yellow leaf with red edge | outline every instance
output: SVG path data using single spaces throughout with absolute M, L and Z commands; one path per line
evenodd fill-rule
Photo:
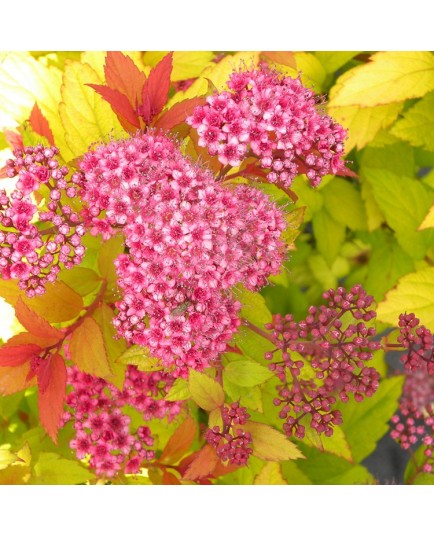
M 163 451 L 159 459 L 160 463 L 173 465 L 175 463 L 183 456 L 187 453 L 194 441 L 198 431 L 196 422 L 188 415 L 179 427 L 178 427 L 170 438 Z
M 81 371 L 103 378 L 108 379 L 113 375 L 109 362 L 102 332 L 97 322 L 92 318 L 86 317 L 80 325 L 74 330 L 69 343 L 69 353 L 71 359 Z
M 253 454 L 259 458 L 269 461 L 282 461 L 303 458 L 305 457 L 299 450 L 296 445 L 289 441 L 285 435 L 270 426 L 266 424 L 250 421 L 241 427 L 251 434 Z
M 225 395 L 222 386 L 217 381 L 206 375 L 195 370 L 190 370 L 188 383 L 191 396 L 194 401 L 198 406 L 207 411 L 211 411 L 224 403 Z
M 99 84 L 101 80 L 95 71 L 87 64 L 68 60 L 65 64 L 62 87 L 62 100 L 59 106 L 59 112 L 64 128 L 65 143 L 70 152 L 63 156 L 68 160 L 79 157 L 89 150 L 90 144 L 106 141 L 109 135 L 120 134 L 123 130 L 116 116 L 108 103 L 103 100 L 96 92 L 85 84 Z

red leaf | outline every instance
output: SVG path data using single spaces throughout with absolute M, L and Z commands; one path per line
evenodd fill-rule
M 115 51 L 113 52 L 108 52 L 106 57 L 104 70 L 107 85 L 111 88 L 119 91 L 125 95 L 133 108 L 135 110 L 141 101 L 143 87 L 147 79 L 146 74 L 138 69 L 134 62 L 130 57 L 126 56 L 120 52 Z
M 170 84 L 170 77 L 172 70 L 172 58 L 173 54 L 172 52 L 167 55 L 152 69 L 146 82 L 143 87 L 142 96 L 142 101 L 143 105 L 142 112 L 144 121 L 148 124 L 151 122 L 152 118 L 160 113 L 167 101 Z
M 50 325 L 47 321 L 32 310 L 25 304 L 21 298 L 19 298 L 16 304 L 15 313 L 19 321 L 29 332 L 38 337 L 50 339 L 61 339 L 64 335 L 63 333 Z
M 39 392 L 41 394 L 45 393 L 48 387 L 50 381 L 51 375 L 51 353 L 49 358 L 42 360 L 36 372 Z
M 42 113 L 36 102 L 30 114 L 29 122 L 32 128 L 36 133 L 44 137 L 48 140 L 51 145 L 54 145 L 54 137 L 49 125 L 48 121 Z
M 194 420 L 188 416 L 179 427 L 178 427 L 170 438 L 163 451 L 159 460 L 159 462 L 166 464 L 172 464 L 179 460 L 189 449 L 195 438 L 197 431 L 197 426 Z
M 17 132 L 10 130 L 5 130 L 4 133 L 6 140 L 12 149 L 20 149 L 22 150 L 24 146 L 22 136 Z
M 186 117 L 191 114 L 196 106 L 202 106 L 206 101 L 206 97 L 195 97 L 197 98 L 187 99 L 176 104 L 164 113 L 157 121 L 154 126 L 162 129 L 169 130 L 175 126 L 185 121 Z
M 5 345 L 0 348 L 0 367 L 13 367 L 21 365 L 30 360 L 32 356 L 38 355 L 42 348 L 34 344 L 23 344 L 25 345 L 11 346 L 5 346 Z
M 116 115 L 120 115 L 128 121 L 133 127 L 140 128 L 140 123 L 136 114 L 127 97 L 116 89 L 113 89 L 107 86 L 92 84 L 86 84 L 103 97 L 111 106 Z
M 41 423 L 55 444 L 57 444 L 57 434 L 63 413 L 66 385 L 66 367 L 63 359 L 59 354 L 55 354 L 48 360 L 47 369 L 44 373 L 49 377 L 46 380 L 44 377 L 44 385 L 47 381 L 47 386 L 45 392 L 39 391 L 38 396 L 38 404 Z

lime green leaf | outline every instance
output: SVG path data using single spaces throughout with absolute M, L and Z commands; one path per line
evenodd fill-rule
M 434 305 L 432 297 L 434 294 L 434 267 L 430 267 L 406 275 L 400 279 L 396 287 L 388 292 L 384 301 L 378 305 L 377 316 L 379 320 L 397 326 L 399 314 L 406 312 L 413 312 L 420 319 L 422 324 L 434 331 Z
M 432 206 L 419 227 L 418 230 L 422 230 L 430 228 L 434 228 L 434 206 Z
M 355 465 L 341 457 L 326 452 L 322 452 L 306 445 L 301 445 L 301 448 L 306 458 L 305 460 L 299 460 L 295 462 L 304 475 L 314 484 L 342 485 L 355 484 L 371 484 L 375 483 L 375 479 L 366 468 L 360 465 Z
M 224 369 L 223 373 L 232 383 L 244 387 L 252 387 L 264 383 L 269 379 L 274 376 L 273 372 L 253 361 L 231 361 Z
M 281 462 L 281 471 L 283 476 L 289 485 L 307 485 L 312 484 L 311 480 L 297 467 L 297 462 L 291 461 Z
M 85 84 L 98 84 L 102 81 L 95 71 L 88 64 L 68 61 L 65 65 L 62 88 L 62 101 L 59 106 L 59 112 L 65 131 L 65 138 L 66 146 L 69 150 L 69 154 L 62 153 L 65 159 L 69 160 L 80 156 L 86 152 L 91 144 L 99 141 L 102 142 L 106 137 L 114 132 L 122 132 L 123 130 L 119 122 L 108 103 L 102 99 L 95 91 Z
M 327 211 L 323 210 L 313 215 L 313 230 L 319 252 L 323 255 L 329 265 L 332 265 L 340 250 L 342 244 L 345 238 L 345 226 L 337 222 Z
M 362 403 L 350 402 L 346 404 L 339 404 L 339 408 L 342 413 L 343 421 L 342 427 L 353 454 L 353 459 L 357 462 L 364 460 L 375 448 L 378 441 L 388 430 L 388 422 L 397 409 L 399 399 L 402 393 L 403 377 L 399 376 L 386 379 L 381 381 L 377 392 L 370 398 L 366 398 Z
M 246 327 L 241 325 L 233 340 L 237 347 L 241 349 L 245 355 L 252 358 L 259 363 L 264 363 L 264 357 L 265 353 L 274 350 L 275 348 L 274 344 L 263 337 L 255 333 Z
M 257 476 L 254 481 L 254 485 L 286 485 L 289 483 L 283 478 L 281 468 L 279 463 L 270 461 L 271 462 L 267 462 L 263 468 Z
M 332 97 L 327 108 L 329 114 L 348 131 L 348 137 L 345 141 L 345 150 L 347 154 L 355 147 L 360 150 L 373 140 L 379 131 L 390 126 L 397 117 L 403 106 L 403 103 L 395 103 L 365 108 L 357 106 L 335 106 Z M 331 89 L 331 96 L 335 93 Z
M 383 213 L 389 226 L 396 232 L 396 238 L 403 249 L 415 259 L 422 259 L 433 242 L 434 232 L 429 229 L 422 231 L 418 231 L 418 227 L 431 206 L 430 194 L 425 186 L 418 180 L 397 175 L 387 170 L 364 168 L 363 175 L 370 184 L 376 201 Z
M 303 458 L 304 456 L 294 444 L 290 442 L 284 434 L 266 424 L 249 421 L 242 428 L 251 434 L 253 445 L 253 454 L 259 458 L 268 461 L 282 461 L 294 459 Z
M 343 429 L 339 427 L 334 427 L 333 435 L 329 437 L 325 436 L 321 436 L 322 446 L 325 451 L 334 454 L 343 458 L 351 462 L 353 461 L 352 456 L 351 450 L 346 437 Z
M 223 405 L 225 396 L 221 385 L 216 381 L 205 374 L 198 372 L 194 370 L 190 370 L 189 381 L 188 379 L 189 390 L 192 398 L 197 405 L 206 411 L 210 411 Z
M 321 190 L 324 201 L 324 206 L 332 217 L 339 223 L 348 227 L 353 230 L 361 230 L 366 229 L 366 213 L 360 193 L 354 185 L 343 179 L 336 178 L 331 181 Z
M 364 200 L 367 218 L 367 224 L 368 230 L 372 232 L 380 226 L 384 221 L 384 217 L 382 213 L 375 200 L 374 194 L 370 185 L 368 181 L 362 181 L 361 188 L 361 195 Z
M 54 453 L 41 453 L 34 467 L 34 474 L 30 482 L 32 484 L 81 484 L 96 477 L 79 462 L 65 459 Z
M 428 94 L 411 108 L 403 114 L 403 118 L 396 122 L 390 132 L 400 138 L 411 143 L 413 145 L 419 147 L 423 147 L 429 151 L 434 151 L 434 92 Z
M 358 52 L 344 51 L 319 51 L 314 54 L 328 74 L 329 73 L 333 73 L 350 61 L 352 58 L 358 54 Z
M 165 397 L 165 401 L 172 401 L 185 400 L 191 397 L 189 389 L 188 381 L 182 378 L 177 378 L 174 383 Z
M 398 243 L 392 233 L 381 230 L 377 230 L 369 235 L 368 240 L 372 244 L 372 248 L 368 264 L 367 276 L 364 282 L 364 287 L 369 294 L 373 295 L 377 302 L 383 300 L 385 294 L 398 280 L 402 276 L 414 270 L 414 261 Z
M 69 270 L 62 270 L 59 274 L 59 279 L 65 283 L 76 292 L 82 296 L 85 296 L 96 290 L 101 281 L 101 279 L 95 271 L 90 269 L 79 266 L 76 266 Z
M 96 321 L 90 317 L 86 317 L 81 324 L 74 330 L 69 343 L 69 351 L 72 360 L 81 371 L 103 378 L 109 379 L 113 374 L 109 362 L 107 354 L 101 329 Z
M 116 361 L 125 365 L 135 365 L 140 371 L 149 372 L 161 370 L 163 369 L 163 367 L 160 360 L 156 358 L 150 356 L 148 349 L 141 346 L 134 345 L 129 348 L 118 357 Z
M 336 91 L 332 101 L 332 106 L 348 106 L 357 105 L 365 107 L 387 104 L 395 102 L 400 102 L 406 99 L 421 97 L 427 93 L 434 90 L 434 55 L 429 52 L 380 52 L 371 56 L 371 61 L 348 71 L 338 79 Z
M 313 86 L 314 91 L 320 94 L 327 74 L 325 68 L 314 54 L 306 52 L 295 52 L 293 55 L 296 65 L 296 69 L 285 65 L 277 65 L 276 67 L 279 72 L 282 72 L 291 77 L 296 78 L 300 75 L 303 84 L 309 87 Z
M 363 180 L 365 170 L 386 170 L 392 172 L 397 175 L 412 178 L 414 177 L 416 170 L 414 150 L 411 146 L 404 142 L 395 139 L 394 143 L 389 143 L 385 146 L 377 146 L 374 141 L 363 152 L 361 160 L 361 168 L 360 173 Z
M 238 286 L 235 295 L 237 300 L 241 302 L 243 306 L 241 313 L 242 317 L 256 325 L 263 325 L 272 321 L 272 316 L 266 305 L 265 300 L 260 294 L 248 291 L 243 286 Z

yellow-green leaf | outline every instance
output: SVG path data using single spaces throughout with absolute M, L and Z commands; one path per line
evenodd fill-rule
M 403 118 L 396 122 L 391 131 L 392 134 L 406 141 L 410 142 L 413 146 L 422 147 L 429 151 L 434 151 L 434 92 L 428 94 L 407 111 L 404 114 Z
M 316 93 L 320 93 L 327 74 L 325 68 L 314 54 L 306 52 L 294 52 L 293 57 L 296 63 L 296 69 L 285 65 L 276 65 L 277 70 L 286 74 L 293 78 L 297 78 L 300 75 L 302 82 L 309 87 L 313 85 L 313 88 Z
M 225 56 L 218 64 L 214 64 L 208 67 L 202 72 L 201 77 L 209 79 L 212 83 L 219 91 L 228 89 L 226 84 L 229 79 L 230 75 L 233 71 L 241 68 L 245 68 L 249 69 L 254 68 L 258 65 L 259 57 L 259 52 L 238 52 L 235 54 Z
M 173 67 L 171 75 L 171 81 L 177 81 L 199 77 L 205 67 L 209 65 L 215 54 L 210 51 L 175 51 L 173 54 Z M 143 56 L 144 63 L 153 67 L 169 52 L 146 51 Z
M 116 337 L 116 331 L 112 323 L 114 315 L 113 310 L 105 303 L 101 303 L 97 308 L 93 314 L 93 318 L 96 320 L 101 330 L 111 370 L 113 371 L 113 377 L 111 377 L 109 381 L 122 390 L 125 377 L 126 366 L 118 363 L 117 360 L 122 353 L 126 350 L 126 341 L 122 338 Z
M 116 116 L 113 112 L 110 105 L 105 101 L 91 88 L 85 84 L 101 84 L 101 79 L 92 67 L 85 63 L 66 61 L 62 87 L 62 101 L 59 106 L 59 111 L 65 131 L 65 139 L 66 145 L 69 150 L 69 154 L 63 156 L 68 160 L 78 157 L 85 153 L 91 144 L 105 141 L 110 134 L 123 132 L 123 130 Z
M 236 299 L 241 302 L 243 306 L 241 316 L 247 320 L 255 324 L 265 324 L 272 321 L 272 315 L 266 305 L 265 300 L 260 294 L 251 292 L 240 285 L 237 288 L 235 295 Z
M 380 321 L 394 325 L 398 325 L 398 319 L 400 314 L 405 312 L 409 313 L 412 312 L 420 319 L 422 324 L 434 331 L 434 267 L 430 267 L 425 269 L 405 275 L 399 280 L 397 286 L 388 292 L 384 301 L 379 304 L 377 311 L 377 317 Z
M 331 106 L 354 106 L 369 107 L 403 101 L 407 99 L 421 97 L 427 93 L 434 90 L 434 55 L 430 52 L 403 51 L 405 52 L 392 51 L 394 52 L 380 52 L 372 55 L 369 62 L 351 69 L 339 78 L 336 84 L 336 92 L 331 102 Z
M 74 330 L 69 343 L 69 350 L 71 359 L 81 371 L 103 378 L 108 379 L 113 375 L 109 362 L 105 346 L 102 332 L 97 322 L 92 317 L 86 317 L 78 328 Z
M 189 389 L 188 381 L 182 378 L 177 378 L 167 394 L 166 393 L 165 400 L 168 401 L 174 401 L 185 400 L 191 397 Z
M 101 279 L 95 271 L 81 266 L 76 266 L 69 270 L 62 270 L 59 274 L 59 279 L 65 283 L 76 292 L 82 296 L 85 296 L 96 290 L 96 289 L 101 282 Z
M 242 428 L 251 434 L 253 445 L 253 454 L 259 458 L 268 461 L 281 461 L 304 458 L 303 454 L 299 450 L 294 444 L 290 442 L 284 434 L 266 424 L 249 421 Z
M 286 485 L 289 483 L 283 478 L 281 468 L 279 463 L 270 461 L 271 462 L 267 462 L 260 472 L 256 477 L 254 481 L 254 485 Z
M 163 367 L 160 360 L 156 358 L 150 356 L 148 349 L 137 345 L 133 345 L 120 355 L 116 360 L 119 364 L 120 363 L 127 365 L 135 365 L 140 371 L 149 372 L 161 370 L 163 369 Z
M 0 447 L 0 470 L 1 470 L 7 467 L 13 463 L 20 460 L 20 458 L 15 453 L 11 452 L 9 448 L 6 448 Z
M 225 396 L 221 385 L 215 380 L 205 374 L 198 372 L 194 370 L 190 370 L 189 380 L 188 381 L 191 397 L 198 406 L 207 411 L 211 411 L 214 409 L 223 405 Z
M 344 431 L 339 427 L 335 427 L 333 431 L 333 435 L 329 437 L 323 435 L 321 438 L 322 444 L 322 449 L 327 452 L 334 454 L 343 458 L 351 462 L 353 461 L 352 456 L 351 450 L 345 435 Z
M 56 323 L 68 321 L 74 319 L 82 311 L 84 304 L 81 296 L 62 281 L 57 281 L 46 285 L 46 292 L 41 296 L 37 296 L 33 298 L 27 298 L 24 294 L 20 297 L 28 306 L 40 316 L 51 323 Z
M 332 88 L 330 101 L 327 109 L 329 114 L 348 131 L 348 136 L 344 143 L 346 153 L 348 153 L 355 147 L 361 149 L 373 140 L 378 131 L 387 127 L 392 124 L 397 117 L 403 106 L 403 103 L 394 103 L 370 107 L 348 106 L 340 107 L 336 106 L 332 96 L 334 93 Z
M 124 239 L 122 234 L 113 235 L 109 240 L 103 242 L 99 253 L 98 262 L 98 268 L 101 275 L 107 282 L 107 289 L 105 295 L 105 299 L 110 302 L 116 301 L 119 297 L 116 283 L 117 279 L 116 269 L 114 262 L 118 255 L 124 252 L 125 248 Z
M 253 361 L 245 361 L 232 361 L 224 368 L 223 375 L 233 383 L 245 387 L 252 387 L 264 383 L 275 375 L 267 368 Z
M 327 73 L 333 73 L 349 61 L 358 54 L 358 52 L 344 51 L 320 51 L 315 53 L 315 55 Z
M 428 213 L 420 225 L 418 229 L 418 230 L 422 230 L 430 228 L 434 228 L 434 206 L 432 206 L 429 211 Z
M 87 481 L 95 478 L 94 474 L 87 469 L 79 462 L 62 458 L 57 453 L 41 453 L 33 469 L 34 473 L 30 481 L 33 484 L 81 484 Z

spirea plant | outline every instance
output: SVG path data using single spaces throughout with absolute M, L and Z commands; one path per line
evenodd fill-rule
M 0 294 L 15 319 L 12 332 L 3 336 L 0 352 L 0 484 L 314 484 L 433 483 L 434 451 L 434 294 L 433 188 L 434 138 L 426 122 L 434 122 L 434 55 L 428 52 L 336 53 L 87 52 L 83 53 L 17 53 L 5 55 L 0 66 L 0 116 L 3 128 L 0 191 Z M 370 470 L 369 459 L 386 440 L 404 451 L 406 468 L 386 481 Z

